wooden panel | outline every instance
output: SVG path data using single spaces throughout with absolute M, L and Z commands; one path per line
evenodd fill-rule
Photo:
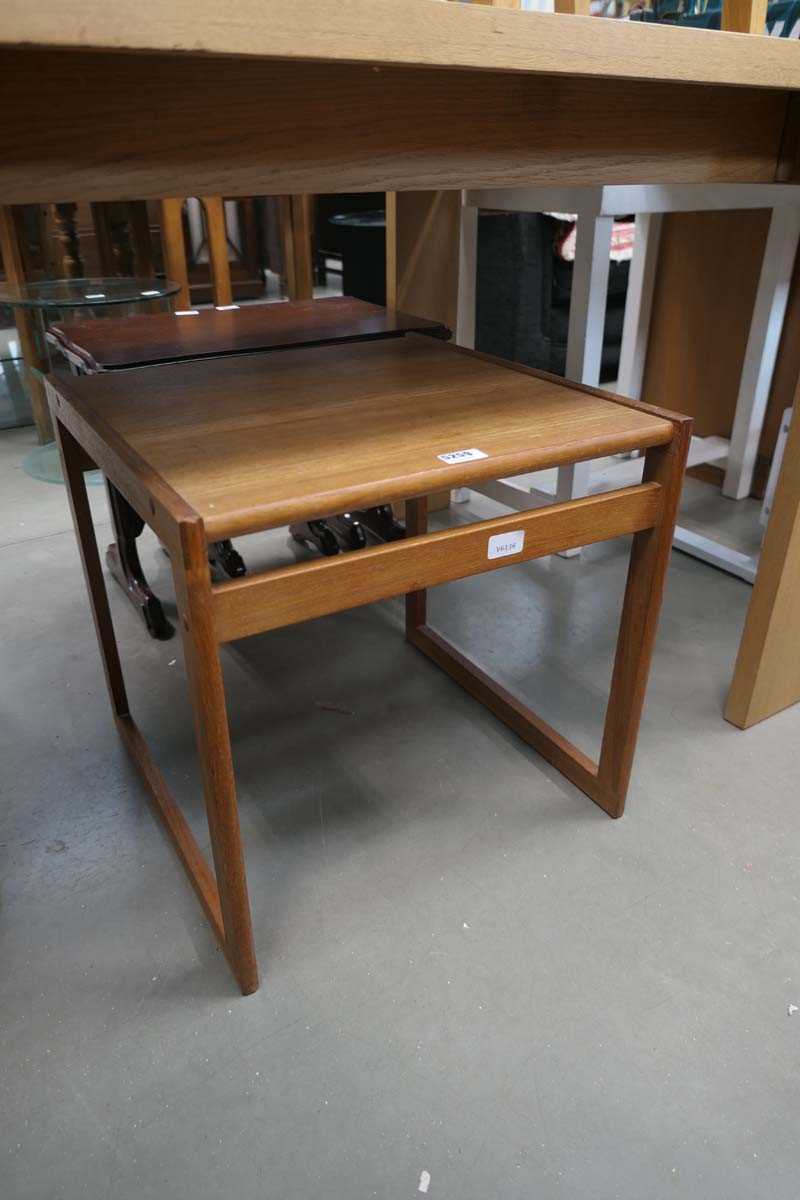
M 782 470 L 762 551 L 725 713 L 727 719 L 741 728 L 747 728 L 800 700 L 800 503 L 800 421 L 795 400 L 795 413 L 785 450 Z
M 562 14 L 569 14 L 585 16 L 590 16 L 590 0 L 555 0 L 554 5 L 554 12 Z
M 0 203 L 52 201 L 55 179 L 63 197 L 95 200 L 186 195 L 238 195 L 341 191 L 450 189 L 463 187 L 641 182 L 773 181 L 786 111 L 786 93 L 770 91 L 479 72 L 410 70 L 163 55 L 64 53 L 25 50 L 0 52 L 0 69 L 7 92 L 15 98 L 14 120 L 0 125 Z M 493 13 L 491 19 L 525 20 L 533 14 Z M 425 2 L 431 12 L 464 7 Z M 574 27 L 585 22 L 572 17 L 563 24 Z M 592 26 L 629 23 L 590 21 Z M 152 114 L 158 114 L 156 139 Z M 574 57 L 564 60 L 575 71 Z
M 215 619 L 218 639 L 228 641 L 412 591 L 415 587 L 435 585 L 540 557 L 575 545 L 587 544 L 652 527 L 658 518 L 662 492 L 658 484 L 649 484 L 612 492 L 407 539 L 332 558 L 284 568 L 215 586 L 214 592 Z M 525 538 L 521 552 L 505 557 L 488 559 L 489 538 L 524 530 Z
M 172 365 L 61 379 L 60 391 L 76 399 L 202 515 L 211 540 L 538 468 L 666 442 L 672 437 L 672 422 L 556 380 L 500 364 L 425 336 L 411 335 L 401 338 Z M 436 457 L 444 453 L 477 447 L 484 457 L 448 464 Z
M 678 410 L 695 418 L 695 434 L 730 436 L 737 397 L 743 360 L 769 220 L 769 212 L 757 210 L 746 212 L 678 213 L 664 216 L 642 395 L 648 402 Z
M 727 32 L 750 34 L 766 34 L 767 0 L 722 0 L 721 29 Z
M 205 196 L 200 198 L 204 213 L 207 243 L 214 301 L 215 305 L 230 305 L 233 299 L 231 283 L 224 203 L 220 196 Z
M 798 87 L 797 48 L 783 38 L 745 43 L 720 33 L 622 21 L 566 21 L 556 14 L 504 11 L 478 5 L 440 4 L 425 0 L 268 0 L 229 0 L 222 20 L 218 0 L 141 0 L 135 5 L 110 4 L 105 0 L 5 0 L 0 10 L 0 42 L 8 44 L 190 53 L 445 67 L 646 79 L 664 79 L 761 87 Z
M 396 307 L 445 324 L 450 330 L 455 329 L 457 318 L 460 191 L 393 192 L 387 203 L 387 299 L 393 295 Z
M 352 297 L 332 297 L 318 300 L 246 306 L 221 313 L 213 309 L 200 309 L 195 317 L 180 317 L 167 313 L 57 323 L 49 330 L 73 353 L 82 358 L 92 372 L 171 361 L 183 361 L 198 357 L 264 351 L 339 340 L 379 338 L 408 331 L 443 333 L 442 325 L 389 310 Z

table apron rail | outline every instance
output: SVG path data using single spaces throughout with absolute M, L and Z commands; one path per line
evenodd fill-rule
M 651 528 L 659 521 L 663 491 L 658 483 L 649 483 L 422 535 L 358 551 L 278 569 L 213 586 L 215 628 L 220 642 L 225 642 L 543 556 Z

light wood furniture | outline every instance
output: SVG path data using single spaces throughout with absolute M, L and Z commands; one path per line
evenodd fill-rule
M 183 861 L 243 993 L 257 988 L 257 969 L 241 846 L 219 647 L 228 641 L 407 592 L 407 637 L 612 816 L 620 816 L 624 808 L 690 431 L 690 421 L 449 346 L 412 333 L 405 338 L 331 346 L 53 380 L 48 387 L 115 717 L 119 730 Z M 534 714 L 426 624 L 426 587 L 621 534 L 634 534 L 601 754 L 598 765 Z M 82 472 L 96 464 L 169 548 L 195 719 L 216 879 L 207 866 L 129 712 Z M 647 451 L 644 482 L 635 487 L 439 532 L 426 533 L 426 491 L 634 448 Z M 406 497 L 408 536 L 401 541 L 213 585 L 207 563 L 208 542 Z
M 800 503 L 800 407 L 796 393 L 793 418 L 783 458 L 783 464 L 761 553 L 761 561 L 736 662 L 733 679 L 725 710 L 725 718 L 741 728 L 747 728 L 796 702 L 800 696 Z
M 280 196 L 279 211 L 281 242 L 283 254 L 286 290 L 290 301 L 312 300 L 313 294 L 312 219 L 311 214 L 312 197 L 308 195 Z
M 482 209 L 509 212 L 577 212 L 577 230 L 567 346 L 566 377 L 593 386 L 599 385 L 613 221 L 616 214 L 636 214 L 636 237 L 627 296 L 617 387 L 622 394 L 637 399 L 642 395 L 663 214 L 671 213 L 769 209 L 770 220 L 740 374 L 734 423 L 730 437 L 694 438 L 689 464 L 719 463 L 725 466 L 723 494 L 736 500 L 749 496 L 771 388 L 800 231 L 800 190 L 789 184 L 758 185 L 696 184 L 470 190 L 462 194 L 457 333 L 459 345 L 475 346 L 477 250 L 477 212 Z M 758 558 L 745 555 L 712 538 L 678 525 L 675 532 L 674 546 L 752 583 L 758 568 Z M 560 499 L 588 494 L 591 484 L 592 463 L 560 470 L 556 492 Z M 530 489 L 502 480 L 502 502 L 525 509 L 535 502 Z M 671 345 L 673 397 L 680 397 L 681 357 Z M 603 464 L 618 474 L 620 483 L 634 481 L 635 463 Z M 493 483 L 489 493 L 501 500 L 501 490 Z M 709 320 L 722 319 L 713 311 Z
M 164 265 L 167 276 L 180 284 L 181 289 L 176 298 L 176 306 L 179 311 L 191 310 L 189 278 L 183 223 L 183 209 L 185 197 L 170 196 L 161 199 L 161 231 Z M 218 196 L 200 196 L 200 201 L 203 211 L 207 234 L 207 242 L 214 303 L 218 306 L 227 306 L 233 303 L 223 200 Z
M 133 367 L 283 350 L 289 347 L 397 337 L 413 331 L 447 339 L 450 331 L 438 324 L 383 308 L 349 297 L 247 306 L 229 305 L 221 308 L 103 320 L 64 321 L 51 327 L 48 336 L 76 371 L 85 374 L 123 370 Z M 165 641 L 175 632 L 143 571 L 136 544 L 144 524 L 112 482 L 107 484 L 115 540 L 106 549 L 106 564 L 153 638 Z M 349 514 L 327 523 L 317 519 L 291 530 L 297 540 L 325 546 L 331 554 L 339 551 L 340 543 L 362 545 L 367 531 L 397 535 L 390 513 L 369 511 Z M 215 540 L 210 549 L 210 558 L 219 573 L 233 577 L 245 574 L 245 563 L 228 538 Z
M 348 190 L 423 191 L 564 184 L 797 182 L 800 165 L 800 76 L 796 45 L 788 40 L 419 0 L 229 0 L 221 22 L 217 0 L 179 0 L 168 6 L 149 0 L 124 8 L 99 0 L 7 0 L 0 8 L 0 61 L 6 86 L 15 98 L 14 120 L 0 126 L 0 204 L 50 202 L 55 177 L 65 195 L 92 200 L 183 195 L 276 195 Z M 208 584 L 198 571 L 202 552 L 191 513 L 187 517 L 186 542 L 194 568 L 192 605 L 199 605 L 200 633 L 211 647 Z M 213 714 L 219 711 L 220 683 L 212 666 L 190 664 Z M 784 660 L 796 662 L 796 626 L 781 630 Z M 800 545 L 787 548 L 774 573 L 789 580 L 791 558 L 800 563 Z M 118 672 L 109 658 L 117 713 L 128 712 Z M 86 527 L 86 511 L 74 469 L 79 521 Z M 89 570 L 97 592 L 100 562 L 89 553 Z M 108 617 L 98 599 L 100 630 L 108 633 Z M 88 453 L 101 453 L 102 441 L 94 439 Z

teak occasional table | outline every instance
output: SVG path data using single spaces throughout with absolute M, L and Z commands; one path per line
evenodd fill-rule
M 439 323 L 397 312 L 348 296 L 248 306 L 236 305 L 108 320 L 76 320 L 53 324 L 47 336 L 77 371 L 90 374 L 134 367 L 250 353 L 262 353 L 304 346 L 402 336 L 411 331 L 447 339 L 451 332 Z M 142 521 L 113 483 L 106 481 L 115 540 L 106 549 L 106 565 L 141 618 L 150 636 L 168 640 L 174 631 L 145 576 L 135 543 L 145 527 Z M 326 553 L 338 553 L 340 542 L 354 549 L 363 545 L 365 527 L 380 536 L 399 532 L 389 510 L 379 509 L 339 516 L 333 523 L 313 518 L 292 528 L 295 539 L 316 545 Z M 246 574 L 244 561 L 227 538 L 215 541 L 209 553 L 220 573 L 232 578 Z
M 405 592 L 407 637 L 613 817 L 621 815 L 628 785 L 691 427 L 690 420 L 415 335 L 403 338 L 157 367 L 85 377 L 51 376 L 48 392 L 117 728 L 175 845 L 243 994 L 258 986 L 220 657 L 221 644 Z M 426 587 L 624 534 L 634 534 L 600 760 L 595 764 L 426 624 Z M 82 472 L 99 467 L 170 550 L 215 870 L 208 866 L 130 714 Z M 212 583 L 207 557 L 208 541 L 275 528 L 296 520 L 406 498 L 407 538 L 352 554 L 302 563 L 223 583 Z M 429 533 L 424 495 L 431 491 L 638 449 L 646 451 L 644 481 L 638 486 Z

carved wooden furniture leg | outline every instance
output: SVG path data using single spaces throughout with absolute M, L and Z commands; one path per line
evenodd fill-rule
M 144 528 L 144 522 L 110 481 L 106 482 L 115 540 L 106 549 L 106 565 L 143 621 L 149 634 L 157 640 L 167 640 L 173 636 L 174 629 L 165 616 L 161 603 L 152 591 L 147 581 L 138 555 L 137 540 Z
M 340 550 L 339 543 L 329 522 L 321 519 L 310 519 L 310 520 L 292 523 L 289 527 L 290 536 L 299 544 L 318 549 L 325 556 L 330 556 L 338 554 Z
M 356 510 L 352 515 L 358 519 L 372 537 L 381 542 L 387 542 L 397 540 L 405 536 L 405 530 L 403 525 L 395 519 L 391 505 L 380 505 L 361 510 Z
M 209 561 L 224 577 L 232 579 L 242 577 L 248 572 L 242 557 L 233 545 L 231 539 L 224 539 L 213 543 L 209 546 L 208 557 Z
M 130 712 L 86 490 L 83 472 L 96 466 L 65 426 L 56 420 L 56 432 L 96 630 L 114 717 L 121 737 L 148 790 L 152 802 L 165 827 L 243 994 L 251 994 L 259 986 L 242 850 L 222 675 L 213 624 L 211 587 L 202 521 L 189 517 L 178 524 L 178 537 L 170 548 L 179 609 L 182 639 L 195 721 L 197 746 L 202 768 L 206 808 L 215 870 L 211 871 L 187 823 L 163 779 Z

